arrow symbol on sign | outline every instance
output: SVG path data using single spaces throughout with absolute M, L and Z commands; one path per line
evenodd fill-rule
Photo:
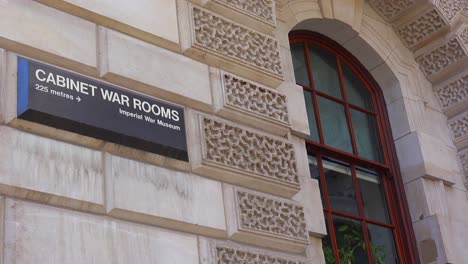
M 76 98 L 77 102 L 80 102 L 81 100 L 81 98 L 79 96 Z

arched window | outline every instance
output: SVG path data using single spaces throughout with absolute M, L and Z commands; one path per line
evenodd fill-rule
M 303 32 L 292 32 L 290 36 L 290 44 L 296 81 L 303 89 L 311 135 L 306 140 L 311 176 L 319 181 L 328 235 L 322 240 L 326 263 L 408 263 L 406 247 L 411 243 L 404 240 L 414 239 L 412 231 L 406 234 L 411 226 L 407 216 L 407 209 L 404 197 L 393 194 L 402 192 L 402 183 L 396 184 L 393 178 L 400 177 L 381 91 L 365 69 L 356 59 L 337 43 L 317 33 Z

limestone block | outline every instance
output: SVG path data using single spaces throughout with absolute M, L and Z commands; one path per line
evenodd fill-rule
M 128 158 L 159 166 L 173 169 L 181 171 L 185 171 L 189 172 L 191 169 L 190 163 L 188 162 L 175 159 L 166 156 L 160 155 L 145 151 L 113 143 L 107 142 L 103 144 L 102 150 L 108 153 L 119 156 Z
M 193 2 L 213 11 L 222 16 L 243 24 L 253 29 L 266 33 L 270 33 L 276 26 L 276 19 L 275 0 L 245 1 L 219 0 L 190 0 Z
M 309 238 L 305 216 L 304 208 L 297 202 L 259 193 L 242 188 L 238 188 L 225 184 L 223 187 L 226 212 L 226 218 L 229 238 L 233 240 L 264 247 L 296 253 L 303 253 L 309 242 Z
M 343 47 L 352 53 L 355 57 L 359 59 L 363 66 L 369 71 L 379 66 L 384 62 L 382 58 L 370 44 L 362 37 L 357 36 L 345 43 Z
M 279 52 L 279 42 L 275 39 L 269 36 L 238 24 L 215 14 L 205 9 L 186 3 L 183 1 L 179 1 L 180 5 L 181 43 L 183 53 L 196 59 L 222 69 L 271 87 L 276 87 L 283 81 L 283 72 Z
M 451 185 L 455 183 L 454 177 L 459 173 L 457 164 L 456 163 L 456 150 L 447 146 L 438 139 L 423 133 L 413 132 L 397 140 L 395 143 L 396 148 L 403 179 L 404 182 L 407 183 L 420 177 L 430 178 L 443 180 L 445 184 Z
M 198 237 L 199 246 L 200 264 L 224 264 L 243 263 L 247 264 L 262 263 L 309 264 L 313 263 L 311 261 L 299 256 L 280 253 L 243 245 L 229 241 L 223 241 L 205 238 L 206 237 Z
M 434 90 L 441 107 L 444 112 L 448 117 L 452 117 L 460 113 L 464 110 L 468 108 L 468 69 L 460 74 L 454 76 L 446 81 L 434 87 Z
M 0 197 L 0 237 L 3 239 L 0 239 L 0 256 L 4 256 L 5 255 L 4 251 L 5 245 L 4 246 L 5 231 L 4 227 L 5 223 L 5 198 L 1 196 Z M 3 264 L 4 264 L 3 259 L 3 257 L 0 258 L 0 263 Z
M 283 139 L 252 129 L 214 117 L 195 113 L 191 113 L 186 116 L 191 123 L 187 126 L 191 128 L 188 141 L 190 146 L 189 155 L 194 172 L 203 175 L 223 181 L 291 198 L 300 188 L 297 172 L 296 156 L 293 144 Z
M 213 96 L 219 97 L 214 100 L 214 106 L 217 114 L 228 119 L 255 127 L 280 136 L 285 136 L 289 131 L 289 120 L 287 99 L 285 95 L 274 90 L 232 74 L 211 68 Z
M 176 4 L 175 0 L 146 0 L 122 1 L 117 4 L 112 0 L 93 0 L 89 1 L 75 0 L 35 0 L 37 1 L 82 18 L 127 34 L 143 40 L 175 51 L 179 50 L 178 26 Z
M 310 239 L 310 245 L 307 247 L 306 254 L 308 258 L 314 260 L 314 263 L 326 263 L 322 245 L 322 238 L 319 238 L 311 236 Z
M 388 115 L 391 126 L 392 131 L 393 139 L 396 140 L 409 133 L 411 133 L 411 127 L 410 122 L 408 118 L 408 114 L 407 107 L 405 102 L 410 99 L 402 98 L 388 105 L 387 106 Z
M 0 182 L 0 192 L 4 194 L 72 208 L 100 213 L 104 212 L 103 180 L 101 163 L 102 161 L 100 152 L 22 132 L 5 126 L 0 126 Z
M 291 82 L 283 82 L 277 90 L 281 92 L 286 95 L 287 99 L 289 118 L 291 126 L 291 131 L 292 133 L 301 137 L 308 137 L 310 134 L 310 130 L 308 121 L 303 89 L 302 87 Z
M 307 179 L 311 178 L 309 167 L 309 163 L 308 156 L 304 139 L 291 135 L 290 134 L 289 139 L 292 143 L 294 145 L 294 149 L 296 154 L 297 168 L 297 173 L 299 177 L 299 181 L 302 186 L 303 180 L 303 179 Z
M 422 263 L 458 263 L 454 261 L 455 253 L 454 243 L 450 228 L 450 223 L 448 217 L 444 217 L 438 215 L 434 215 L 413 223 L 413 225 L 419 253 Z
M 101 39 L 100 52 L 101 60 L 100 70 L 103 78 L 110 81 L 121 85 L 130 89 L 134 89 L 149 95 L 168 100 L 172 102 L 211 112 L 212 98 L 210 88 L 209 71 L 208 66 L 176 53 L 161 48 L 109 29 L 100 28 L 99 33 Z
M 2 1 L 0 11 L 0 46 L 13 51 L 51 63 L 70 68 L 83 72 L 83 73 L 96 75 L 97 59 L 96 44 L 97 46 L 96 29 L 96 25 L 87 21 L 71 15 L 29 0 L 17 0 L 13 1 Z
M 8 101 L 9 100 L 5 100 L 7 97 L 6 81 L 7 77 L 6 56 L 6 52 L 4 49 L 0 49 L 0 124 L 4 123 L 5 121 L 5 117 Z
M 106 166 L 106 209 L 110 215 L 120 218 L 177 229 L 184 231 L 222 237 L 226 235 L 226 228 L 221 183 L 194 175 L 176 171 L 106 154 L 105 162 Z
M 109 218 L 20 201 L 8 199 L 6 203 L 5 236 L 5 253 L 4 260 L 6 264 L 23 263 L 21 264 L 38 263 L 63 264 L 82 263 L 117 264 L 121 263 L 184 264 L 198 264 L 198 257 L 197 240 L 195 236 L 147 226 L 115 220 Z
M 445 192 L 446 194 L 448 215 L 452 221 L 458 221 L 468 226 L 468 219 L 466 215 L 468 211 L 468 206 L 467 191 L 461 189 L 455 188 L 452 186 L 445 186 Z
M 379 66 L 371 70 L 370 73 L 377 83 L 382 90 L 386 104 L 388 105 L 402 98 L 403 94 L 402 88 L 400 82 L 396 76 L 393 72 L 388 63 L 384 63 Z
M 450 224 L 453 243 L 451 243 L 454 248 L 451 249 L 451 252 L 453 252 L 454 258 L 453 256 L 454 262 L 452 263 L 465 263 L 468 258 L 468 251 L 466 250 L 466 246 L 468 243 L 468 224 L 464 221 L 451 221 Z M 466 211 L 463 212 L 466 213 Z M 466 215 L 465 218 L 466 220 Z
M 303 206 L 308 231 L 315 236 L 320 237 L 325 236 L 327 232 L 323 215 L 323 210 L 320 192 L 319 182 L 317 180 L 310 178 L 303 180 L 301 191 L 292 198 Z
M 450 201 L 446 196 L 444 185 L 442 181 L 422 178 L 419 178 L 409 183 L 405 184 L 405 190 L 412 221 L 415 222 L 436 214 L 443 216 L 449 216 L 448 206 Z

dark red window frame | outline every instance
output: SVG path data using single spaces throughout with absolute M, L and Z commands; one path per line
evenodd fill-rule
M 362 201 L 357 182 L 355 167 L 360 166 L 374 170 L 383 175 L 383 181 L 391 222 L 387 225 L 362 216 L 363 214 L 362 202 L 358 202 L 360 217 L 332 210 L 328 203 L 328 198 L 325 199 L 324 215 L 327 217 L 328 223 L 332 223 L 332 215 L 339 215 L 358 220 L 362 222 L 367 246 L 369 246 L 366 224 L 369 223 L 392 228 L 397 252 L 402 263 L 419 263 L 417 248 L 403 184 L 386 108 L 383 94 L 377 83 L 370 74 L 355 57 L 336 42 L 318 33 L 306 31 L 294 31 L 289 34 L 290 44 L 299 43 L 312 44 L 326 50 L 336 56 L 340 81 L 343 85 L 343 75 L 340 67 L 340 60 L 350 66 L 356 75 L 366 87 L 371 95 L 374 108 L 373 112 L 367 110 L 330 96 L 315 89 L 312 78 L 312 71 L 309 59 L 306 59 L 311 88 L 298 83 L 303 89 L 312 93 L 315 116 L 320 142 L 306 140 L 306 147 L 308 152 L 316 157 L 320 169 L 323 156 L 337 159 L 350 163 L 355 187 L 357 200 Z M 327 146 L 324 142 L 320 119 L 320 114 L 317 102 L 317 94 L 328 99 L 339 102 L 346 106 L 346 118 L 351 121 L 349 109 L 353 108 L 372 115 L 376 117 L 383 155 L 383 161 L 379 162 L 367 159 L 356 155 L 356 144 L 352 122 L 348 123 L 353 149 L 353 154 Z M 340 260 L 337 252 L 334 228 L 328 228 L 334 249 L 335 260 Z M 328 197 L 324 172 L 320 170 L 321 189 L 324 193 L 324 197 Z M 346 99 L 346 90 L 342 84 L 342 93 Z M 309 58 L 309 50 L 305 48 L 305 57 Z M 370 263 L 374 263 L 371 254 L 368 255 Z

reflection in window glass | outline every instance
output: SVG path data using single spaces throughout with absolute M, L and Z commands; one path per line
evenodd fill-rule
M 359 214 L 355 192 L 353 180 L 351 174 L 350 168 L 345 164 L 332 161 L 324 158 L 322 162 L 323 164 L 324 171 L 330 204 L 331 208 L 334 210 L 346 213 L 357 215 Z
M 396 253 L 395 244 L 392 231 L 391 229 L 371 224 L 367 224 L 369 236 L 371 250 L 375 264 L 389 264 L 398 263 L 398 258 Z
M 317 96 L 318 103 L 319 107 L 320 117 L 325 144 L 338 149 L 348 152 L 352 153 L 352 147 L 345 110 L 343 105 L 322 97 L 321 96 Z
M 310 155 L 308 155 L 309 170 L 312 178 L 313 178 L 319 181 L 319 185 L 321 189 L 321 184 L 320 173 L 317 160 L 314 156 Z M 325 206 L 325 205 L 323 197 L 323 193 L 321 190 L 320 195 L 321 193 L 322 204 L 324 208 Z
M 362 83 L 356 75 L 351 70 L 346 64 L 343 63 L 341 64 L 342 68 L 344 81 L 348 99 L 349 103 L 353 104 L 366 109 L 373 112 L 372 98 L 369 92 Z
M 312 93 L 308 91 L 304 90 L 303 92 L 306 105 L 306 108 L 309 126 L 310 130 L 310 134 L 309 139 L 313 141 L 320 141 L 317 126 L 315 115 L 314 105 L 313 100 Z
M 327 236 L 324 236 L 322 239 L 322 247 L 326 264 L 335 264 L 335 256 L 333 250 L 332 244 L 330 239 L 330 235 L 328 221 L 327 217 L 325 217 L 325 221 L 327 232 Z
M 333 221 L 340 259 L 340 263 L 348 264 L 349 263 L 357 263 L 362 264 L 369 263 L 367 256 L 364 236 L 360 222 L 348 218 L 337 216 L 333 216 Z
M 383 160 L 380 141 L 379 134 L 376 122 L 375 117 L 366 113 L 354 109 L 350 109 L 350 111 L 353 127 L 357 148 L 359 156 L 375 161 L 382 162 Z
M 328 94 L 335 97 L 342 99 L 342 95 L 340 85 L 335 56 L 325 50 L 313 45 L 309 45 L 309 52 L 311 64 L 314 86 L 317 90 Z
M 291 51 L 296 82 L 304 86 L 310 87 L 310 83 L 308 74 L 308 70 L 305 58 L 304 44 L 302 43 L 296 43 L 290 45 L 291 49 Z
M 361 168 L 357 168 L 356 173 L 360 187 L 364 210 L 366 217 L 381 222 L 385 223 L 389 223 L 389 218 L 383 183 L 381 183 L 381 176 L 378 175 L 370 171 Z

